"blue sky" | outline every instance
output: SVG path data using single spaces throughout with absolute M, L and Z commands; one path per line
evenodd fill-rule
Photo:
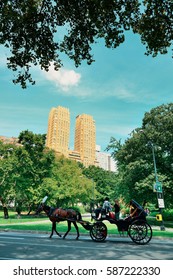
M 27 129 L 36 133 L 47 133 L 47 128 L 49 111 L 52 107 L 63 106 L 69 108 L 71 120 L 70 148 L 73 149 L 74 141 L 74 137 L 75 119 L 77 115 L 84 113 L 92 115 L 96 123 L 96 141 L 99 146 L 100 144 L 103 151 L 109 143 L 111 135 L 112 136 L 123 141 L 129 137 L 130 132 L 136 128 L 141 126 L 144 114 L 159 105 L 168 103 L 173 101 L 172 94 L 172 75 L 173 61 L 170 53 L 153 58 L 149 56 L 144 56 L 145 48 L 141 43 L 140 39 L 137 35 L 127 34 L 126 38 L 126 42 L 114 50 L 105 48 L 103 42 L 93 45 L 93 51 L 95 62 L 89 66 L 84 61 L 80 67 L 75 68 L 74 63 L 64 55 L 63 58 L 64 67 L 57 73 L 51 68 L 48 74 L 36 67 L 32 69 L 33 77 L 36 81 L 36 86 L 30 86 L 24 90 L 18 85 L 14 85 L 12 82 L 14 75 L 13 71 L 8 70 L 5 64 L 7 54 L 7 50 L 2 47 L 0 49 L 0 90 L 1 94 L 0 109 L 0 135 L 17 137 L 20 132 Z

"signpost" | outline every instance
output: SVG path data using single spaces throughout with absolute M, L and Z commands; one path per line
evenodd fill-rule
M 162 186 L 161 182 L 157 181 L 155 184 L 155 190 L 160 193 L 162 193 Z
M 162 185 L 161 182 L 157 181 L 154 186 L 154 191 L 158 192 L 157 193 L 157 197 L 159 210 L 161 207 L 162 209 L 165 208 L 164 201 L 163 193 L 162 189 Z
M 164 201 L 163 193 L 162 190 L 162 186 L 160 182 L 160 185 L 157 190 L 157 194 L 158 204 L 159 208 L 163 208 L 161 209 L 165 208 Z

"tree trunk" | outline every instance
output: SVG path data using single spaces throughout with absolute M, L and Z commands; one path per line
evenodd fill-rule
M 8 219 L 9 217 L 8 210 L 6 204 L 5 204 L 3 199 L 0 195 L 0 201 L 1 201 L 4 213 L 4 219 Z
M 27 215 L 31 215 L 30 214 L 33 209 L 33 205 L 29 205 L 29 207 Z
M 8 210 L 6 206 L 4 204 L 3 208 L 4 212 L 4 219 L 8 219 L 9 217 Z

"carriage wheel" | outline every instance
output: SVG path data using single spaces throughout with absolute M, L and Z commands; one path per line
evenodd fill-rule
M 96 224 L 95 222 L 91 228 L 90 233 L 91 238 L 95 241 L 104 241 L 106 239 L 107 235 L 107 228 L 105 224 L 101 222 L 97 222 Z
M 152 236 L 152 229 L 150 225 L 145 221 L 141 220 L 134 220 L 129 226 L 128 230 L 128 234 L 133 241 L 138 244 L 142 245 L 146 244 L 151 240 Z

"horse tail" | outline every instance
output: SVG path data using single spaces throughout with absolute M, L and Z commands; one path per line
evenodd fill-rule
M 82 220 L 82 217 L 80 212 L 78 211 L 76 211 L 76 217 L 77 221 Z

